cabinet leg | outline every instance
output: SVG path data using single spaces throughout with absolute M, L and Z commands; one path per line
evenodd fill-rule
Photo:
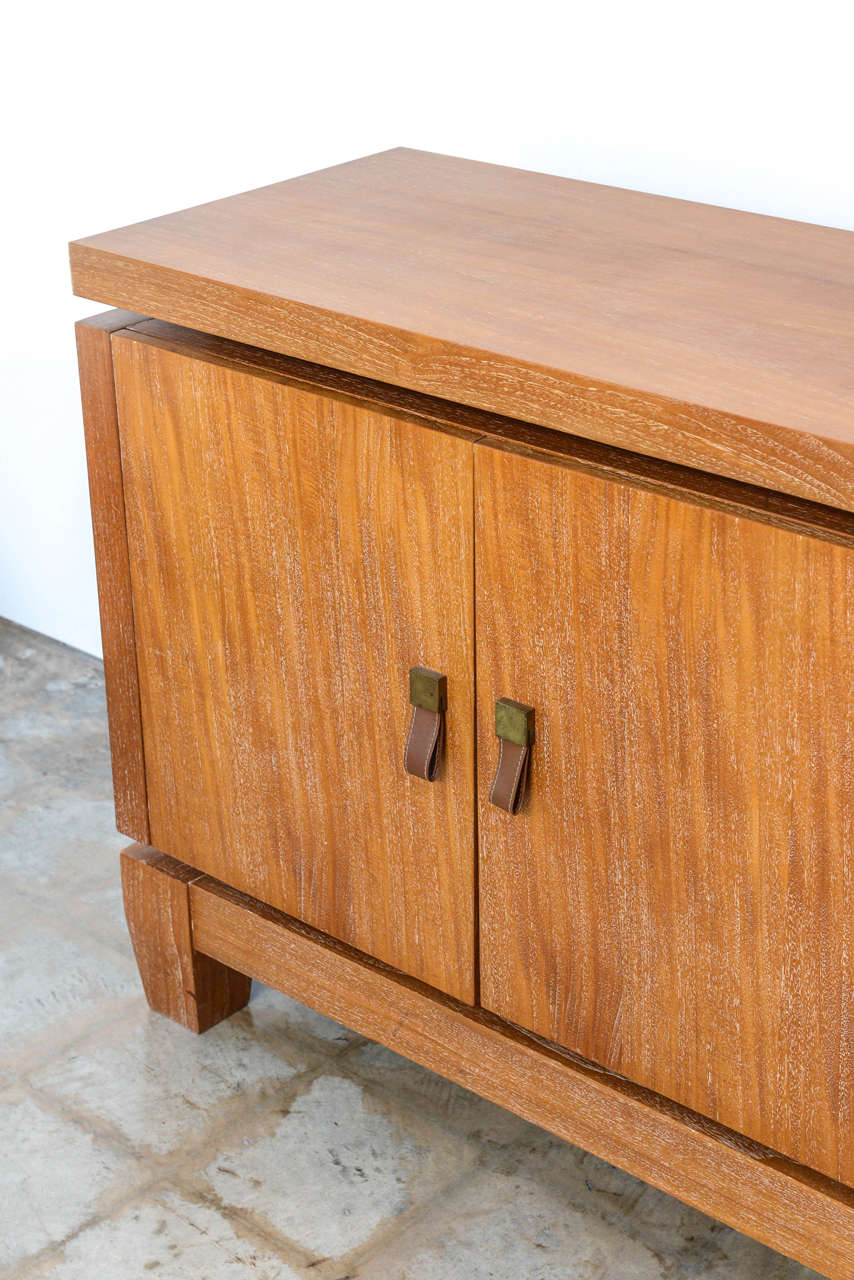
M 153 848 L 135 844 L 122 851 L 121 860 L 124 907 L 130 935 L 146 998 L 151 1008 L 199 1034 L 243 1007 L 249 1000 L 252 979 L 193 949 L 189 889 L 190 882 L 201 878 L 199 873 Z

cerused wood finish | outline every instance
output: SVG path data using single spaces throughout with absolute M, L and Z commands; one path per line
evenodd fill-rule
M 478 444 L 475 449 L 481 971 L 483 1004 L 505 1017 L 838 1179 L 854 1182 L 852 1022 L 852 831 L 854 827 L 854 702 L 850 666 L 854 640 L 854 549 L 625 485 L 540 457 Z M 528 804 L 513 818 L 487 803 L 496 750 L 492 707 L 503 695 L 537 708 Z
M 76 242 L 70 248 L 75 293 L 216 334 L 834 505 L 854 509 L 854 392 L 850 376 L 854 338 L 854 236 L 845 232 L 415 151 L 399 149 Z
M 281 376 L 289 382 L 323 394 L 346 397 L 379 412 L 416 418 L 430 426 L 464 430 L 475 439 L 491 438 L 512 447 L 519 445 L 571 462 L 579 468 L 738 514 L 749 511 L 775 525 L 854 544 L 854 514 L 834 507 L 661 460 L 420 393 L 206 334 L 162 321 L 147 319 L 133 326 L 134 336 L 141 341 L 151 340 L 163 348 L 209 360 L 231 368 Z
M 127 332 L 114 340 L 152 840 L 165 851 L 466 1001 L 475 999 L 474 851 L 472 445 L 467 434 L 371 410 L 356 402 L 183 355 Z M 409 715 L 408 669 L 429 665 L 447 676 L 446 756 L 434 783 L 406 775 L 403 763 Z
M 851 1106 L 854 711 L 849 671 L 854 613 L 854 236 L 844 233 L 400 149 L 72 245 L 76 290 L 160 318 L 100 317 L 78 329 L 120 828 L 183 859 L 137 848 L 122 863 L 130 928 L 150 1003 L 198 1030 L 240 1006 L 255 975 L 832 1276 L 854 1280 L 854 1147 Z M 486 802 L 497 750 L 492 717 L 498 696 L 536 708 L 529 800 L 512 816 Z M 433 784 L 403 770 L 411 666 L 448 675 L 448 750 Z
M 152 1008 L 195 1032 L 203 1032 L 246 1005 L 250 996 L 251 978 L 199 951 L 194 941 L 190 913 L 189 886 L 201 874 L 154 849 L 136 844 L 123 851 L 121 858 L 123 896 L 127 922 L 147 1001 Z
M 281 990 L 400 1053 L 732 1225 L 838 1280 L 854 1278 L 854 1192 L 610 1073 L 547 1046 L 484 1012 L 463 1006 L 313 933 L 301 925 L 203 876 L 189 887 L 195 945 L 211 956 Z
M 120 832 L 145 845 L 149 835 L 131 587 L 110 334 L 142 319 L 131 313 L 114 311 L 77 322 L 76 332 L 100 610 L 106 692 L 108 707 L 116 821 Z

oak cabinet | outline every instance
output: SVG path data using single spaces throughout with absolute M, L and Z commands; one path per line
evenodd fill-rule
M 153 1008 L 200 1032 L 247 1002 L 251 977 L 266 982 L 839 1280 L 854 1280 L 854 687 L 854 405 L 850 388 L 854 239 L 839 233 L 401 150 L 73 244 L 75 291 L 125 310 L 79 323 L 78 334 L 118 825 L 135 842 L 121 857 L 126 913 L 146 995 Z

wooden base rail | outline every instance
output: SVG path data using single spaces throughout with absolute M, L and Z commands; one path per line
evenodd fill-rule
M 626 1080 L 546 1044 L 482 1010 L 465 1006 L 150 848 L 132 844 L 121 856 L 129 926 L 148 998 L 152 1006 L 199 1032 L 247 1003 L 249 977 L 265 983 L 441 1075 L 836 1280 L 854 1280 L 854 1192 Z

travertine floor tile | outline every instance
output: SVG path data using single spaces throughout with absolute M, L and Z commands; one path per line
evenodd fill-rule
M 733 1276 L 749 1276 L 753 1280 L 810 1280 L 814 1273 L 602 1161 L 533 1127 L 529 1125 L 527 1139 L 514 1148 L 486 1153 L 485 1164 L 502 1177 L 520 1177 L 549 1187 L 565 1204 L 607 1224 L 668 1260 L 680 1276 L 698 1280 L 720 1280 Z
M 50 1113 L 19 1090 L 9 1089 L 0 1095 L 0 1215 L 0 1267 L 9 1266 L 43 1250 L 79 1228 L 106 1204 L 138 1183 L 141 1175 L 128 1158 L 85 1131 L 72 1121 Z
M 94 798 L 44 786 L 39 786 L 5 803 L 0 811 L 0 872 L 27 895 L 47 898 L 58 908 L 94 881 L 115 876 L 119 851 L 130 842 L 115 831 L 115 817 L 109 797 Z
M 11 1071 L 22 1071 L 29 1064 L 79 1037 L 93 1021 L 121 1012 L 127 1001 L 139 994 L 139 979 L 132 964 L 106 948 L 93 948 L 88 938 L 80 943 L 46 928 L 42 920 L 32 924 L 20 923 L 15 933 L 0 946 L 0 1044 L 0 1064 Z M 22 912 L 26 910 L 26 903 L 20 903 Z
M 644 1245 L 611 1225 L 586 1216 L 568 1204 L 543 1181 L 520 1174 L 512 1176 L 483 1172 L 446 1198 L 405 1237 L 358 1270 L 359 1280 L 516 1280 L 624 1280 L 662 1280 L 673 1270 Z
M 104 729 L 105 705 L 102 664 L 97 659 L 33 633 L 0 621 L 0 697 L 2 701 L 2 728 L 0 732 L 0 798 L 47 795 L 57 790 L 104 800 L 109 797 L 110 781 L 109 749 Z
M 10 947 L 15 936 L 25 936 L 26 929 L 50 927 L 50 914 L 47 904 L 38 904 L 32 901 L 22 902 L 18 886 L 0 872 L 0 950 L 6 950 Z
M 353 1081 L 331 1075 L 320 1076 L 268 1133 L 227 1147 L 203 1170 L 203 1178 L 225 1205 L 247 1211 L 268 1228 L 320 1257 L 339 1257 L 366 1244 L 377 1229 L 388 1224 L 470 1168 L 478 1153 L 470 1144 L 449 1137 L 438 1125 L 421 1121 L 407 1110 L 404 1116 L 392 1097 L 380 1106 Z
M 449 1127 L 455 1133 L 477 1142 L 504 1144 L 519 1142 L 532 1133 L 540 1132 L 508 1111 L 421 1067 L 376 1043 L 366 1042 L 347 1055 L 346 1070 L 358 1076 L 372 1089 L 379 1087 L 425 1111 Z
M 56 1280 L 172 1280 L 291 1280 L 299 1280 L 299 1274 L 255 1241 L 241 1237 L 230 1222 L 212 1207 L 197 1204 L 168 1191 L 151 1200 L 130 1206 L 116 1217 L 94 1224 L 66 1245 L 58 1257 L 47 1262 L 36 1274 Z
M 106 1025 L 31 1077 L 32 1083 L 80 1113 L 107 1123 L 139 1151 L 164 1155 L 203 1139 L 209 1130 L 264 1090 L 274 1094 L 295 1075 L 318 1063 L 305 1050 L 268 1034 L 271 1018 L 270 1006 L 240 1013 L 200 1037 L 150 1011 L 139 1001 L 132 1012 L 116 1023 Z
M 134 956 L 126 924 L 120 875 L 120 850 L 115 850 L 109 863 L 104 863 L 104 877 L 101 882 L 74 895 L 68 905 L 69 914 L 74 920 L 80 934 L 88 938 L 101 940 L 130 960 Z M 119 837 L 120 848 L 126 847 L 131 843 L 126 837 Z
M 362 1038 L 349 1029 L 281 993 L 254 983 L 251 1001 L 247 1011 L 278 1035 L 284 1032 L 289 1040 L 303 1043 L 309 1048 L 328 1056 L 335 1056 L 349 1046 L 368 1044 Z
M 581 1151 L 528 1126 L 528 1141 L 505 1147 L 486 1149 L 481 1167 L 464 1184 L 436 1202 L 390 1245 L 373 1252 L 358 1270 L 359 1280 L 456 1280 L 457 1275 L 476 1280 L 513 1280 L 520 1275 L 535 1280 L 622 1280 L 627 1277 L 691 1280 L 815 1280 L 814 1273 Z

